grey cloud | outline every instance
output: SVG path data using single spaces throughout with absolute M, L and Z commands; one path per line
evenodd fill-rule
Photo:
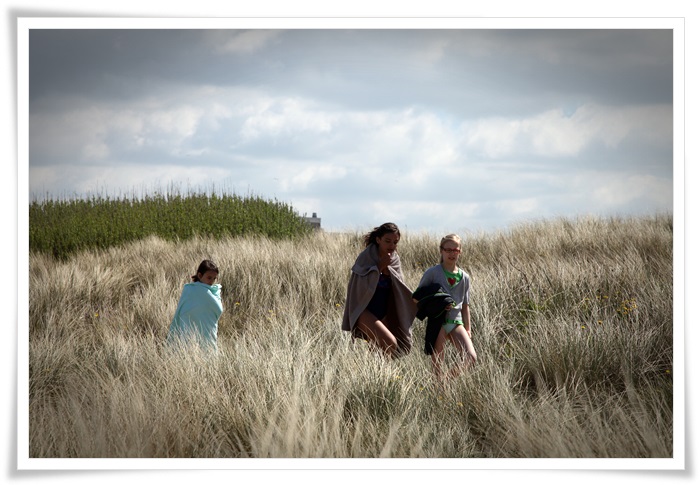
M 162 90 L 169 85 L 248 86 L 286 96 L 304 96 L 335 105 L 363 109 L 384 109 L 408 106 L 435 106 L 460 118 L 517 112 L 524 114 L 575 99 L 580 103 L 595 100 L 603 103 L 670 102 L 672 38 L 670 31 L 560 31 L 358 30 L 320 30 L 284 30 L 246 55 L 222 52 L 215 40 L 228 33 L 191 30 L 32 30 L 30 37 L 30 99 L 35 100 L 49 92 L 99 97 L 131 97 Z M 440 54 L 429 60 L 423 53 L 431 45 L 440 45 Z M 485 98 L 483 91 L 493 93 Z M 233 31 L 229 35 L 245 34 Z

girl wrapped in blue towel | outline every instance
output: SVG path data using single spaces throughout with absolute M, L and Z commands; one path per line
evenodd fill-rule
M 203 260 L 192 277 L 192 282 L 184 285 L 175 313 L 170 325 L 167 340 L 169 344 L 179 347 L 197 344 L 204 350 L 217 351 L 218 320 L 223 312 L 223 308 L 221 296 L 221 285 L 215 283 L 219 274 L 219 268 L 211 260 Z

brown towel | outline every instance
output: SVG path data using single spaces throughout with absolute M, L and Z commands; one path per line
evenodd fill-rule
M 369 303 L 376 289 L 380 274 L 378 266 L 379 260 L 377 245 L 371 244 L 359 254 L 352 269 L 348 287 L 342 324 L 342 330 L 351 332 L 354 338 L 366 338 L 356 327 L 357 320 Z M 411 328 L 417 309 L 416 305 L 412 298 L 412 291 L 404 284 L 399 255 L 395 251 L 388 267 L 390 273 L 392 293 L 389 303 L 389 309 L 385 322 L 387 327 L 396 338 L 399 350 L 405 353 L 411 350 L 412 340 L 412 332 Z

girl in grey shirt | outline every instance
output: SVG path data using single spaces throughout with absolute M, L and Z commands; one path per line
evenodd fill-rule
M 440 263 L 426 270 L 418 286 L 422 287 L 434 283 L 438 283 L 451 295 L 455 302 L 453 306 L 447 308 L 445 321 L 437 337 L 431 356 L 434 370 L 439 380 L 457 375 L 470 365 L 476 362 L 477 356 L 471 339 L 472 335 L 469 308 L 469 296 L 470 282 L 469 275 L 456 265 L 461 251 L 461 238 L 455 234 L 450 234 L 441 239 L 440 246 Z M 443 370 L 445 342 L 449 340 L 459 352 L 460 362 L 446 374 Z

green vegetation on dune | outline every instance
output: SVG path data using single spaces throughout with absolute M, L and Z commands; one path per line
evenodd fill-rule
M 88 249 L 105 249 L 155 235 L 169 241 L 186 240 L 194 236 L 211 236 L 216 238 L 244 235 L 258 235 L 274 239 L 285 238 L 308 234 L 311 229 L 290 205 L 277 201 L 271 201 L 255 196 L 222 195 L 214 193 L 192 193 L 184 196 L 178 193 L 159 193 L 143 198 L 111 198 L 102 196 L 80 199 L 33 201 L 29 207 L 29 250 L 50 254 L 62 260 L 78 251 Z

